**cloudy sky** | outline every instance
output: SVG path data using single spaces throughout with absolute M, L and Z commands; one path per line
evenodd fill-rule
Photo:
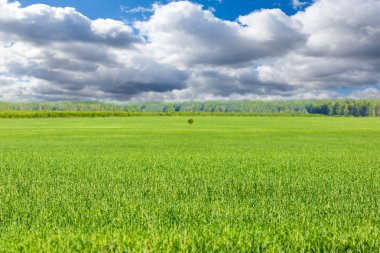
M 129 101 L 167 101 L 227 99 L 296 99 L 349 97 L 354 98 L 380 98 L 380 0 L 317 0 L 313 1 L 291 0 L 217 0 L 187 1 L 109 0 L 36 0 L 14 1 L 0 0 L 0 101 L 49 101 L 72 100 Z

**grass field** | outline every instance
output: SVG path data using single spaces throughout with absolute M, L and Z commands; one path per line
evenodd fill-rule
M 327 118 L 196 117 L 193 126 L 187 123 L 188 117 L 132 117 L 126 118 L 24 119 L 0 119 L 0 252 L 71 252 L 163 252 L 323 252 L 380 252 L 380 118 Z

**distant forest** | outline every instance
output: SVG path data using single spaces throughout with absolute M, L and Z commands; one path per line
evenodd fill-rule
M 301 114 L 299 115 L 315 114 L 335 116 L 355 116 L 359 117 L 372 116 L 380 116 L 380 99 L 376 100 L 310 100 L 288 101 L 219 101 L 187 102 L 174 102 L 170 103 L 160 102 L 153 102 L 137 104 L 115 103 L 93 102 L 57 102 L 35 103 L 0 103 L 0 112 L 25 111 L 72 111 L 95 112 L 143 112 L 156 113 L 201 112 L 205 112 L 210 113 L 215 112 L 219 113 L 270 114 Z

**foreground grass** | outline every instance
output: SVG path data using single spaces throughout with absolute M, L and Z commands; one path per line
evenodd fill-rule
M 52 119 L 0 119 L 0 252 L 34 251 L 57 252 L 77 251 L 84 252 L 121 252 L 164 251 L 175 252 L 226 251 L 252 252 L 307 251 L 319 252 L 366 251 L 380 251 L 380 120 L 375 118 L 292 118 L 196 117 L 194 125 L 188 125 L 186 117 L 141 117 L 137 118 Z

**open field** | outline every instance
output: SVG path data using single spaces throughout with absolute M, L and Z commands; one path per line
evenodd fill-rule
M 186 124 L 188 117 L 131 117 L 127 118 L 18 119 L 0 119 L 0 252 L 27 251 L 66 252 L 70 251 L 91 252 L 145 252 L 152 251 L 187 252 L 216 251 L 233 252 L 326 251 L 331 252 L 356 251 L 380 252 L 380 118 L 336 118 L 197 117 L 193 125 Z

